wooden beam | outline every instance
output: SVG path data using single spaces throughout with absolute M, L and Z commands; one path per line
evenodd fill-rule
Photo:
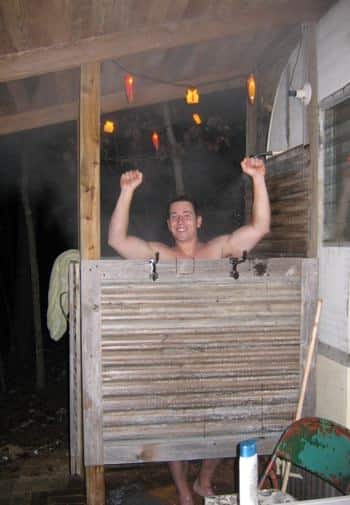
M 90 466 L 86 468 L 86 487 L 87 501 L 87 505 L 105 505 L 105 495 L 104 472 L 104 466 Z
M 312 23 L 303 25 L 303 36 L 305 44 L 305 58 L 304 65 L 306 76 L 306 80 L 311 84 L 312 90 L 312 96 L 311 101 L 306 110 L 307 122 L 307 130 L 310 149 L 311 194 L 310 218 L 311 218 L 310 234 L 308 242 L 308 249 L 307 253 L 308 257 L 316 257 L 318 248 L 319 209 L 320 201 L 319 197 L 320 191 L 318 181 L 319 142 L 319 124 L 318 91 L 317 64 L 317 33 L 315 23 Z
M 8 134 L 12 133 L 59 123 L 77 120 L 79 109 L 77 102 L 65 104 L 36 109 L 21 113 L 1 116 L 0 129 L 0 135 Z M 120 110 L 148 105 L 179 99 L 183 97 L 185 88 L 176 87 L 159 83 L 158 85 L 138 89 L 137 94 L 131 106 L 127 103 L 124 92 L 106 95 L 101 98 L 101 112 L 106 113 Z M 230 74 L 217 74 L 211 75 L 203 76 L 198 83 L 199 86 L 201 81 L 205 83 L 200 90 L 202 94 L 236 88 L 240 87 L 244 85 L 244 79 L 241 77 L 233 77 L 229 80 Z M 209 84 L 211 80 L 213 83 Z
M 82 259 L 98 259 L 100 255 L 100 146 L 100 67 L 99 63 L 90 63 L 82 66 L 81 71 L 80 109 L 79 132 L 79 166 L 80 170 L 79 177 L 80 186 L 79 197 L 80 251 Z
M 73 68 L 92 61 L 101 61 L 160 48 L 165 49 L 178 46 L 197 43 L 208 40 L 250 33 L 254 34 L 262 26 L 270 28 L 288 26 L 299 23 L 303 20 L 315 20 L 322 9 L 305 5 L 304 0 L 294 0 L 294 3 L 286 3 L 282 9 L 272 11 L 263 7 L 247 10 L 235 10 L 225 21 L 207 20 L 190 20 L 179 23 L 171 23 L 159 25 L 147 25 L 141 30 L 116 32 L 105 35 L 83 39 L 69 45 L 57 45 L 10 53 L 0 56 L 0 82 L 25 78 L 31 76 Z M 326 5 L 330 0 L 321 0 Z
M 100 63 L 87 63 L 81 67 L 80 101 L 79 134 L 79 224 L 80 254 L 82 259 L 100 259 L 100 253 Z M 93 453 L 93 458 L 101 464 L 94 466 L 86 466 L 86 489 L 88 505 L 105 505 L 105 491 L 103 457 L 101 415 L 101 396 L 100 385 L 96 378 L 100 377 L 99 365 L 101 360 L 98 354 L 99 342 L 89 334 L 94 326 L 91 321 L 83 318 L 82 330 L 83 356 L 88 357 L 83 364 L 83 395 L 85 450 L 85 462 L 89 463 L 89 455 Z M 90 311 L 97 326 L 99 319 L 97 311 Z M 95 394 L 91 397 L 86 393 L 91 390 L 91 382 L 93 385 Z M 94 360 L 93 364 L 88 361 L 93 356 Z

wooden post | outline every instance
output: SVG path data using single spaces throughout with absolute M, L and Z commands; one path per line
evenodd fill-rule
M 303 25 L 303 35 L 305 47 L 305 59 L 304 63 L 305 73 L 305 82 L 307 81 L 311 84 L 312 90 L 312 96 L 311 101 L 307 108 L 306 114 L 307 118 L 307 127 L 308 139 L 310 147 L 311 192 L 310 211 L 311 224 L 307 255 L 309 257 L 316 257 L 318 248 L 318 212 L 320 203 L 319 200 L 318 174 L 319 148 L 319 127 L 318 102 L 317 56 L 316 23 L 312 23 Z
M 79 183 L 80 187 L 79 196 L 79 211 L 80 215 L 79 224 L 80 254 L 82 259 L 100 259 L 100 253 L 100 142 L 100 68 L 98 63 L 89 64 L 82 65 L 81 71 L 80 113 L 79 130 L 79 162 L 80 172 Z
M 100 259 L 100 253 L 100 127 L 100 63 L 88 63 L 81 66 L 80 103 L 79 139 L 79 167 L 80 171 L 79 180 L 79 231 L 80 251 L 82 259 Z M 100 465 L 86 466 L 86 489 L 88 505 L 103 505 L 105 501 L 104 467 L 102 461 Z M 83 378 L 84 418 L 87 405 L 91 418 L 91 412 L 94 408 L 94 399 L 89 397 L 86 389 L 89 384 L 90 371 L 87 363 L 83 363 Z M 83 345 L 89 346 L 91 342 L 84 342 L 89 339 L 82 327 L 82 337 Z M 85 431 L 85 455 L 87 451 L 87 444 L 93 444 L 94 441 L 89 439 Z M 96 433 L 95 442 L 102 438 L 102 433 Z M 99 447 L 99 452 L 102 452 L 102 447 Z
M 105 495 L 104 472 L 104 466 L 91 466 L 86 468 L 86 487 L 87 505 L 105 505 Z
M 318 274 L 317 259 L 312 258 L 303 260 L 302 267 L 301 303 L 300 334 L 300 363 L 301 377 L 305 374 L 306 365 L 309 346 L 309 337 L 311 333 L 314 320 L 313 319 L 316 309 L 316 305 L 318 285 Z M 308 391 L 306 397 L 303 402 L 303 417 L 315 415 L 315 398 L 316 394 L 315 369 L 315 359 L 312 363 L 311 372 L 308 378 Z

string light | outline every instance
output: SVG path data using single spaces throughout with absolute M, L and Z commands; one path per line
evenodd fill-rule
M 128 74 L 124 76 L 125 89 L 128 102 L 128 103 L 132 103 L 132 102 L 134 98 L 134 88 L 133 90 L 134 81 L 133 76 L 129 74 Z
M 193 113 L 192 117 L 195 123 L 195 124 L 200 125 L 202 122 L 202 120 L 199 114 L 197 113 Z
M 133 70 L 128 69 L 117 60 L 115 59 L 111 61 L 121 70 L 125 73 L 131 74 L 136 77 L 160 84 L 164 84 L 176 87 L 187 88 L 193 88 L 194 79 L 189 82 L 188 80 L 174 81 L 167 80 L 162 78 L 143 73 Z M 233 71 L 232 74 L 220 79 L 215 79 L 204 81 L 200 81 L 199 85 L 204 86 L 231 81 L 234 79 L 243 79 L 247 74 L 237 74 Z
M 186 96 L 185 96 L 187 105 L 188 104 L 198 104 L 199 102 L 199 93 L 197 88 L 188 88 L 186 91 Z
M 158 151 L 160 147 L 160 141 L 158 133 L 155 130 L 152 134 L 152 137 L 151 137 L 153 145 L 156 151 Z
M 256 97 L 256 83 L 254 75 L 251 73 L 248 78 L 246 83 L 247 89 L 247 95 L 249 103 L 252 105 L 254 104 Z
M 114 132 L 115 128 L 115 125 L 113 121 L 107 120 L 106 120 L 103 127 L 103 131 L 110 134 Z

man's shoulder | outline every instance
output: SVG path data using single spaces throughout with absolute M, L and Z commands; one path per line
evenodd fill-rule
M 157 242 L 151 241 L 149 244 L 154 254 L 159 253 L 161 259 L 165 260 L 174 259 L 176 258 L 176 253 L 174 249 L 168 245 L 161 242 Z

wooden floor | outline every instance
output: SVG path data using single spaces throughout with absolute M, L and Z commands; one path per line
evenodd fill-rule
M 0 498 L 0 505 L 86 505 L 86 500 L 85 491 L 83 483 L 77 484 L 70 486 L 63 490 L 59 490 L 27 492 L 19 494 L 15 492 L 9 496 Z M 174 490 L 173 486 L 165 486 L 150 491 L 135 487 L 133 490 L 129 488 L 124 489 L 106 490 L 108 498 L 105 503 L 113 505 L 170 505 L 177 503 L 177 499 Z M 198 505 L 203 500 L 198 499 Z
M 79 478 L 71 478 L 67 473 L 62 471 L 65 467 L 60 465 L 59 461 L 56 461 L 52 475 L 41 473 L 44 468 L 31 465 L 31 476 L 22 472 L 9 478 L 9 474 L 4 478 L 0 471 L 0 505 L 86 505 L 85 486 L 84 481 Z M 105 474 L 107 505 L 173 505 L 179 503 L 167 464 L 149 464 L 145 466 L 137 465 L 131 468 L 116 468 L 108 469 Z M 222 463 L 215 479 L 215 488 L 222 494 L 232 492 L 233 476 L 232 460 Z M 193 483 L 198 473 L 199 463 L 192 463 L 189 472 L 189 480 Z M 204 502 L 200 497 L 194 496 L 195 505 L 200 505 Z
M 14 488 L 11 493 L 6 496 L 0 497 L 0 505 L 86 505 L 84 482 L 75 480 L 67 486 L 65 489 L 45 491 L 30 491 L 18 492 Z

